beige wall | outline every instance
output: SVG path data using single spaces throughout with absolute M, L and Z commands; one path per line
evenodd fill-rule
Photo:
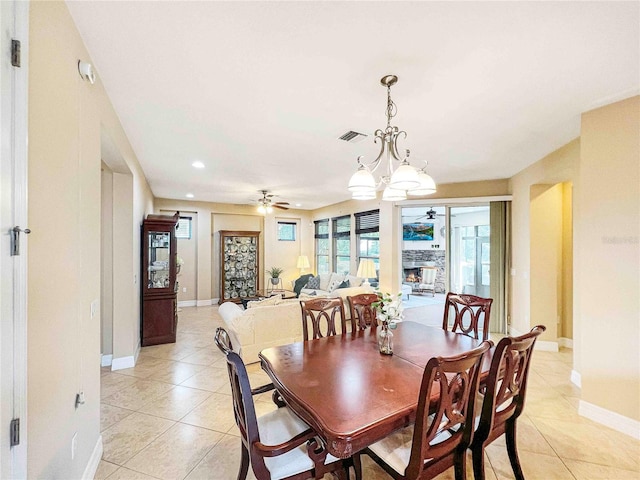
M 511 277 L 511 300 L 510 326 L 517 332 L 528 332 L 532 326 L 531 317 L 531 304 L 530 297 L 533 278 L 530 271 L 531 259 L 531 221 L 530 216 L 531 188 L 535 185 L 553 185 L 575 179 L 580 159 L 580 140 L 576 139 L 512 177 L 509 182 L 512 195 L 511 226 L 512 249 L 511 268 L 516 272 Z M 545 332 L 545 339 L 555 340 L 555 327 L 553 338 L 550 333 Z M 547 327 L 549 322 L 543 322 Z
M 153 198 L 99 79 L 95 85 L 82 82 L 77 71 L 78 59 L 91 60 L 63 2 L 31 2 L 30 7 L 28 208 L 30 230 L 28 264 L 28 464 L 28 478 L 81 478 L 100 434 L 100 312 L 91 318 L 91 304 L 100 299 L 101 187 L 101 130 L 106 129 L 121 150 L 133 173 L 133 208 L 139 216 L 152 206 Z M 76 410 L 74 405 L 75 395 L 82 390 L 87 402 Z M 76 432 L 78 445 L 75 460 L 71 460 L 71 439 Z M 139 266 L 139 244 L 131 250 L 138 256 L 129 256 L 128 263 Z M 129 277 L 129 290 L 138 291 L 133 277 Z
M 578 183 L 573 187 L 576 193 L 575 226 L 575 263 L 578 271 L 574 279 L 576 290 L 574 320 L 576 335 L 580 337 L 581 355 L 582 400 L 640 422 L 640 301 L 640 280 L 639 276 L 640 256 L 640 150 L 639 146 L 640 118 L 640 97 L 636 96 L 583 114 L 581 132 L 581 159 Z
M 562 185 L 562 266 L 561 319 L 559 336 L 564 338 L 573 339 L 573 231 L 573 184 L 565 181 Z
M 177 238 L 177 254 L 184 262 L 180 269 L 177 279 L 179 286 L 177 298 L 179 302 L 192 302 L 196 301 L 197 285 L 197 274 L 198 270 L 197 265 L 198 221 L 198 217 L 197 212 L 185 211 L 180 211 L 180 216 L 191 217 L 191 239 L 181 238 Z M 170 215 L 175 214 L 175 210 L 161 210 L 161 214 Z
M 423 197 L 410 197 L 411 200 L 416 200 L 423 199 L 428 202 L 437 199 L 477 197 L 507 195 L 509 192 L 509 179 L 497 179 L 493 180 L 442 184 L 437 184 L 437 191 L 433 194 Z
M 530 284 L 530 325 L 545 325 L 547 329 L 541 338 L 557 341 L 561 308 L 562 282 L 562 197 L 563 193 L 562 184 L 554 185 L 532 185 L 530 191 L 530 231 L 531 235 L 530 248 L 530 276 L 532 280 Z
M 101 189 L 101 248 L 100 252 L 101 260 L 101 295 L 100 299 L 101 327 L 101 353 L 104 355 L 109 355 L 113 353 L 113 245 L 112 241 L 113 237 L 113 173 L 105 163 L 102 164 Z
M 265 287 L 265 269 L 276 265 L 286 270 L 282 276 L 284 288 L 291 288 L 291 281 L 299 276 L 299 271 L 296 267 L 297 255 L 309 255 L 310 262 L 313 262 L 313 227 L 309 212 L 292 209 L 286 211 L 277 209 L 271 214 L 263 215 L 259 214 L 254 205 L 239 205 L 165 199 L 155 199 L 156 210 L 164 212 L 173 211 L 197 212 L 198 221 L 197 244 L 197 295 L 196 300 L 202 305 L 218 298 L 220 293 L 219 282 L 219 230 L 237 230 L 260 231 L 260 286 Z M 295 221 L 299 225 L 297 242 L 278 242 L 276 235 L 278 220 Z

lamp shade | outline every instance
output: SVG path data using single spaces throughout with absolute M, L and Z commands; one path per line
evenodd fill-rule
M 371 190 L 375 190 L 376 182 L 371 172 L 362 164 L 358 169 L 352 176 L 349 182 L 348 186 L 348 190 L 352 192 L 362 191 L 363 190 L 367 191 Z
M 297 261 L 297 268 L 302 269 L 306 269 L 310 268 L 309 258 L 305 255 L 299 255 Z
M 436 185 L 432 177 L 423 171 L 418 171 L 418 177 L 420 184 L 417 188 L 409 190 L 407 193 L 411 196 L 418 195 L 428 195 L 436 192 Z
M 420 183 L 416 169 L 413 167 L 405 160 L 392 174 L 388 185 L 394 189 L 403 190 L 407 190 L 419 187 Z
M 370 278 L 376 278 L 377 276 L 374 260 L 370 259 L 361 259 L 358 267 L 357 274 L 358 277 L 367 279 Z
M 401 201 L 407 198 L 405 190 L 401 190 L 393 188 L 388 186 L 384 189 L 382 199 L 385 201 Z
M 376 191 L 373 189 L 369 190 L 364 190 L 354 191 L 352 194 L 352 199 L 360 200 L 364 200 L 375 199 L 377 196 Z

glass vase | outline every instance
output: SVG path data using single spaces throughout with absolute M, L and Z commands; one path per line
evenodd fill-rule
M 381 354 L 389 355 L 393 355 L 393 332 L 389 328 L 388 322 L 384 321 L 380 326 L 378 330 L 378 340 L 379 350 Z

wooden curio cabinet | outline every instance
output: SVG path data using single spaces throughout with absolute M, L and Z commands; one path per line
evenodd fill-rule
M 168 343 L 174 343 L 176 339 L 177 317 L 177 299 L 176 270 L 177 246 L 175 230 L 179 217 L 177 212 L 174 216 L 156 215 L 148 215 L 142 226 L 142 260 L 141 283 L 142 300 L 141 305 L 141 345 L 145 346 Z
M 239 303 L 243 297 L 255 297 L 259 288 L 259 231 L 220 231 L 220 303 L 231 301 Z

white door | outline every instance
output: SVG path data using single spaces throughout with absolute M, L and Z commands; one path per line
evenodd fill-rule
M 27 128 L 28 2 L 10 1 L 0 1 L 0 273 L 0 479 L 26 478 L 26 232 L 26 222 Z M 20 44 L 19 67 L 17 55 L 12 59 L 12 40 L 18 40 Z M 15 422 L 16 435 L 12 440 L 10 433 L 13 419 L 19 419 L 19 423 Z M 20 246 L 11 239 L 15 234 Z

